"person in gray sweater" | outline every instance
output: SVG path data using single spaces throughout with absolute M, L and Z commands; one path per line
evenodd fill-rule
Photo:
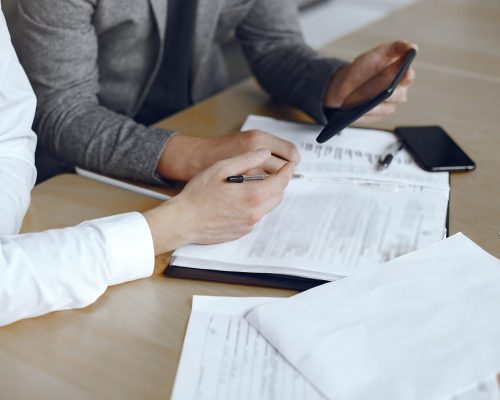
M 270 148 L 272 155 L 261 169 L 270 173 L 277 171 L 288 161 L 299 162 L 298 150 L 290 143 L 264 132 L 236 133 L 209 139 L 190 137 L 148 125 L 212 95 L 227 85 L 227 73 L 220 47 L 232 33 L 240 43 L 253 73 L 261 86 L 275 99 L 301 109 L 320 122 L 325 122 L 324 107 L 338 107 L 361 86 L 416 45 L 405 42 L 396 42 L 379 46 L 349 63 L 321 56 L 305 44 L 299 25 L 297 7 L 292 0 L 19 0 L 14 43 L 39 101 L 34 126 L 42 146 L 55 157 L 84 168 L 106 174 L 160 185 L 170 180 L 186 181 L 217 161 L 260 148 Z M 399 88 L 389 100 L 364 117 L 367 122 L 393 112 L 397 103 L 405 101 L 408 88 L 415 75 L 411 68 Z

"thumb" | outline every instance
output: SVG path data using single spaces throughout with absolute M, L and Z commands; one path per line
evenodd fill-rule
M 247 152 L 231 158 L 221 161 L 220 166 L 222 175 L 225 176 L 240 174 L 251 169 L 256 168 L 262 165 L 271 155 L 271 151 L 268 149 L 257 149 L 259 150 Z
M 386 44 L 377 47 L 373 50 L 379 53 L 381 57 L 389 60 L 389 62 L 393 61 L 401 57 L 411 49 L 417 50 L 417 45 L 406 41 L 398 41 Z
M 406 52 L 413 48 L 417 49 L 416 45 L 412 43 L 404 41 L 397 41 L 390 43 L 384 44 L 366 52 L 356 58 L 350 67 L 349 75 L 346 79 L 349 83 L 346 97 L 375 77 L 381 73 L 386 75 L 392 72 L 394 68 L 398 66 L 397 61 L 402 61 Z M 379 80 L 378 84 L 382 84 Z
M 359 56 L 355 61 L 356 64 L 363 69 L 368 69 L 372 76 L 390 64 L 402 57 L 411 49 L 417 49 L 417 45 L 406 41 L 397 41 L 395 42 L 383 44 L 374 48 Z

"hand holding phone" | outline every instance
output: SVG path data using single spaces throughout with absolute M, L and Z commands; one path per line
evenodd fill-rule
M 363 83 L 349 94 L 338 108 L 330 109 L 328 112 L 329 121 L 317 138 L 317 142 L 321 143 L 325 142 L 337 134 L 343 129 L 389 98 L 393 93 L 408 69 L 416 54 L 416 50 L 412 47 L 403 57 L 389 65 L 370 79 Z

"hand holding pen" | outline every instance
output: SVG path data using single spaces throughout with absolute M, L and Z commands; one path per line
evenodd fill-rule
M 266 179 L 272 175 L 270 174 L 263 174 L 259 175 L 238 175 L 230 176 L 226 178 L 226 181 L 230 183 L 241 183 L 249 181 L 260 181 Z M 304 178 L 304 176 L 300 174 L 293 174 L 291 179 L 300 179 Z
M 267 178 L 253 184 L 235 185 L 226 183 L 227 177 L 243 174 L 247 171 L 263 170 L 263 166 L 271 156 L 271 151 L 266 149 L 260 149 L 226 159 L 217 162 L 196 176 L 188 182 L 180 194 L 147 213 L 148 221 L 155 221 L 155 215 L 165 218 L 169 216 L 174 219 L 176 230 L 172 230 L 170 225 L 151 223 L 151 230 L 158 243 L 168 243 L 169 248 L 159 246 L 156 251 L 167 251 L 188 244 L 208 244 L 219 243 L 237 239 L 250 232 L 261 219 L 281 202 L 284 192 L 293 174 L 295 166 L 294 162 L 286 162 L 284 166 Z

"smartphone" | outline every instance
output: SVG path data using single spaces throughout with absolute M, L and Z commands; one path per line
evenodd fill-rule
M 411 153 L 415 160 L 424 170 L 432 172 L 453 171 L 468 171 L 473 170 L 477 167 L 474 162 L 453 140 L 445 131 L 444 129 L 438 126 L 418 126 L 416 127 L 400 127 L 396 128 L 395 133 L 402 141 L 404 147 Z
M 345 101 L 340 108 L 332 108 L 325 110 L 329 121 L 320 133 L 316 140 L 319 143 L 323 143 L 330 139 L 366 113 L 390 97 L 401 80 L 416 55 L 416 50 L 411 49 L 403 57 L 380 72 L 359 88 L 351 95 Z

